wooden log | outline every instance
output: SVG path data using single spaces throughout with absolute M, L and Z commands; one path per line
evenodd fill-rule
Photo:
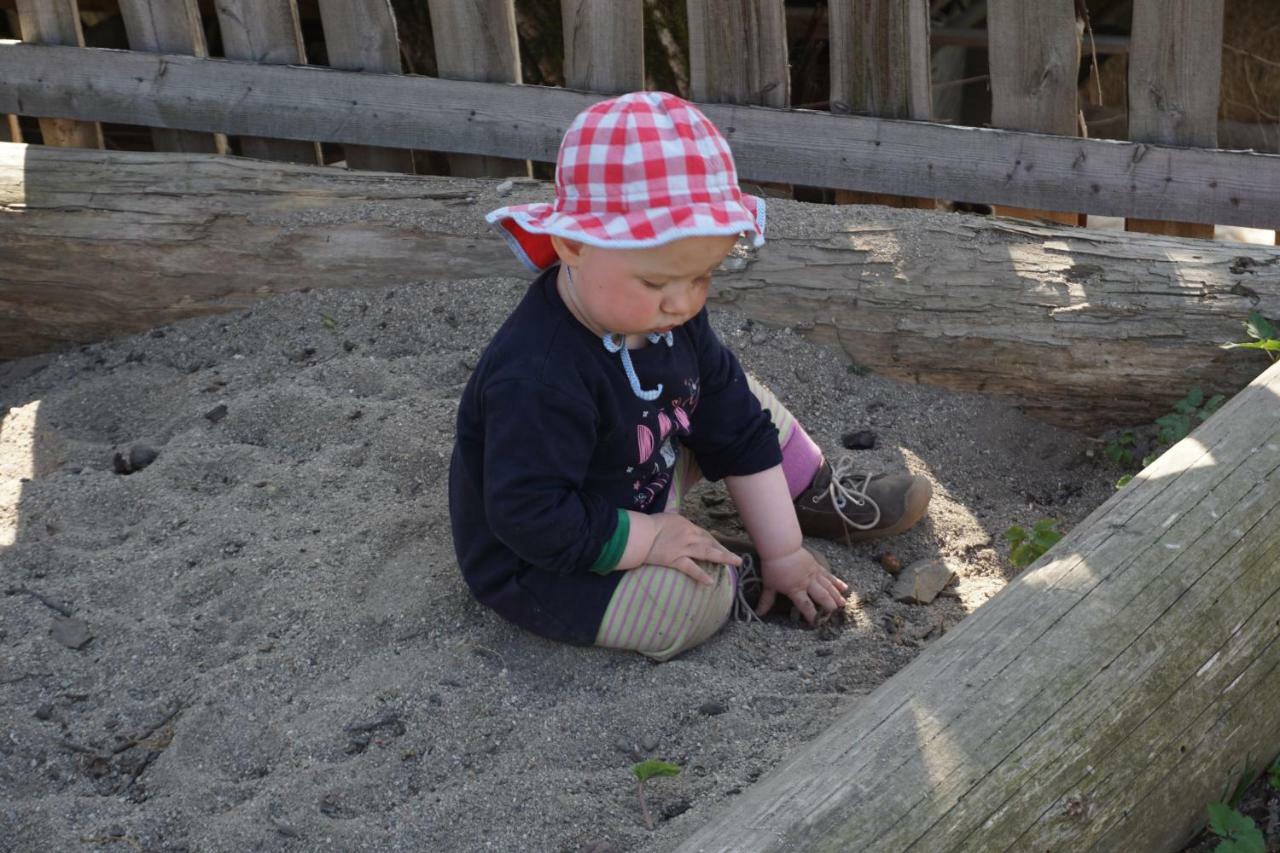
M 690 55 L 690 92 L 692 100 L 702 103 L 726 103 L 784 107 L 790 104 L 790 80 L 788 66 L 785 12 L 782 0 L 687 0 Z
M 1129 138 L 1135 141 L 1172 145 L 1216 147 L 1220 93 L 1224 8 L 1224 0 L 1135 0 L 1133 12 L 1133 45 L 1129 60 L 1128 101 Z M 1128 217 L 1125 230 L 1180 236 L 1208 238 L 1214 237 L 1214 223 L 1201 221 L 1185 222 Z
M 222 36 L 224 53 L 227 58 L 267 64 L 303 65 L 306 61 L 295 0 L 216 0 L 215 8 Z M 322 164 L 323 160 L 318 143 L 287 138 L 277 139 L 245 135 L 239 139 L 241 154 L 259 159 L 308 164 Z
M 57 45 L 84 47 L 84 40 L 75 0 L 16 0 L 21 39 L 30 44 Z M 43 144 L 64 147 L 103 148 L 101 129 L 97 123 L 41 116 L 39 122 Z
M 992 124 L 997 127 L 1070 136 L 1078 135 L 1077 79 L 1080 55 L 1080 43 L 1075 12 L 1075 0 L 1059 0 L 1030 4 L 1016 0 L 989 0 L 989 55 L 992 101 Z M 995 213 L 1006 216 L 1054 221 L 1072 225 L 1081 224 L 1077 213 L 997 205 Z
M 770 217 L 769 242 L 758 256 L 731 257 L 718 277 L 714 298 L 764 322 L 792 327 L 885 375 L 1010 398 L 1045 420 L 1093 429 L 1151 421 L 1197 383 L 1209 394 L 1242 388 L 1258 368 L 1251 354 L 1221 350 L 1218 344 L 1238 338 L 1249 309 L 1280 317 L 1280 249 L 1210 244 L 1074 229 L 1043 228 L 987 218 L 883 208 L 861 210 L 855 218 L 839 207 L 776 201 Z M 12 357 L 163 324 L 182 317 L 234 309 L 265 295 L 306 287 L 374 287 L 439 278 L 524 275 L 504 242 L 483 224 L 483 212 L 501 205 L 549 199 L 551 187 L 518 185 L 509 195 L 498 195 L 495 182 L 362 173 L 197 155 L 96 152 L 4 144 L 0 146 L 0 240 L 7 261 L 0 269 L 0 357 Z
M 833 0 L 827 5 L 830 18 L 831 112 L 839 114 L 857 114 L 927 121 L 931 114 L 929 28 L 929 8 L 927 0 L 913 0 L 905 4 L 898 0 Z M 889 206 L 932 209 L 935 202 L 931 199 L 836 190 L 835 201 L 841 204 L 880 204 Z
M 120 0 L 120 10 L 125 27 L 130 49 L 155 53 L 188 55 L 207 58 L 208 52 L 200 11 L 196 0 Z M 194 153 L 226 153 L 226 140 L 224 135 L 152 127 L 151 134 L 155 150 Z
M 428 0 L 439 75 L 444 79 L 480 82 L 521 83 L 521 76 L 515 20 L 514 0 Z M 521 160 L 451 153 L 449 159 L 451 175 L 472 177 L 527 176 L 531 173 L 529 164 Z
M 562 7 L 564 42 L 564 72 L 566 85 L 572 88 L 605 94 L 619 94 L 644 89 L 645 79 L 643 34 L 644 30 L 644 0 L 564 0 Z
M 398 74 L 402 71 L 396 23 L 390 0 L 318 0 L 329 63 L 332 67 L 353 71 L 365 71 Z M 344 151 L 348 168 L 409 173 L 414 173 L 413 151 L 377 146 L 346 145 Z
M 1256 773 L 1280 750 L 1280 365 L 1274 366 L 1076 527 L 1035 565 L 833 723 L 826 731 L 687 839 L 680 851 L 886 850 L 961 851 L 1179 850 L 1205 820 L 1205 805 L 1228 797 L 1240 778 Z
M 29 45 L 0 41 L 0 110 L 157 126 L 462 152 L 553 161 L 567 122 L 598 97 L 569 90 L 211 60 L 116 51 Z M 701 108 L 729 137 L 741 174 L 745 179 L 1122 216 L 1208 217 L 1219 223 L 1273 228 L 1280 189 L 1280 156 L 1084 139 L 823 113 L 708 104 Z

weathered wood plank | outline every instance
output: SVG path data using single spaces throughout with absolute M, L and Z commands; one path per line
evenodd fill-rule
M 5 122 L 0 128 L 0 134 L 3 135 L 0 141 L 18 143 L 24 142 L 20 125 L 17 116 L 12 114 L 4 114 Z
M 1109 424 L 1148 422 L 1198 383 L 1208 392 L 1238 390 L 1256 371 L 1256 354 L 1224 351 L 1217 344 L 1237 338 L 1249 309 L 1280 317 L 1280 249 L 1260 246 L 1232 246 L 1071 229 L 1040 228 L 987 218 L 880 208 L 849 212 L 838 207 L 774 201 L 767 247 L 756 257 L 732 257 L 718 277 L 714 296 L 763 322 L 791 326 L 886 375 L 1008 397 L 1044 419 L 1097 429 Z M 166 323 L 183 316 L 233 309 L 264 294 L 304 287 L 384 286 L 423 279 L 523 275 L 505 244 L 484 225 L 482 213 L 499 205 L 549 199 L 551 187 L 519 185 L 506 197 L 496 193 L 497 182 L 372 174 L 211 156 L 82 151 L 0 144 L 0 241 L 7 261 L 0 269 L 0 358 Z
M 444 79 L 460 81 L 498 83 L 521 83 L 521 77 L 513 0 L 428 0 L 439 75 Z M 450 174 L 469 177 L 529 176 L 529 164 L 525 161 L 455 153 L 449 153 Z M 457 151 L 441 146 L 425 146 L 440 150 Z
M 366 71 L 397 74 L 402 71 L 396 23 L 390 0 L 318 0 L 329 64 L 333 67 L 351 71 Z M 348 167 L 355 169 L 400 172 L 410 174 L 414 172 L 413 154 L 410 150 L 373 146 L 346 145 L 344 151 Z
M 208 50 L 197 0 L 119 0 L 129 45 L 132 50 L 207 57 Z M 152 127 L 151 134 L 155 150 L 194 153 L 226 153 L 226 139 L 221 135 Z
M 30 44 L 73 46 L 84 47 L 84 41 L 75 0 L 16 0 L 20 34 L 23 40 Z M 50 145 L 64 147 L 103 148 L 101 129 L 96 123 L 40 116 L 39 121 L 43 143 Z
M 831 112 L 839 114 L 857 114 L 900 119 L 929 120 L 931 113 L 929 30 L 929 8 L 927 0 L 833 0 L 827 5 L 831 24 L 830 58 Z M 933 209 L 934 200 L 840 190 L 836 194 L 837 203 L 881 204 L 890 206 Z
M 553 161 L 565 128 L 575 115 L 598 97 L 569 90 L 210 60 L 115 51 L 0 43 L 0 110 L 224 132 L 477 153 Z M 701 108 L 729 137 L 742 175 L 748 179 L 1122 216 L 1208 217 L 1219 223 L 1274 228 L 1280 185 L 1280 156 L 1084 139 L 803 111 L 709 104 Z
M 785 11 L 783 0 L 687 0 L 690 50 L 690 93 L 692 100 L 702 103 L 726 103 L 784 107 L 790 104 L 790 80 L 788 66 Z
M 605 94 L 619 94 L 642 89 L 645 85 L 643 0 L 562 0 L 564 42 L 564 72 L 566 85 L 572 88 Z
M 1220 95 L 1224 0 L 1135 0 L 1132 19 L 1133 43 L 1129 61 L 1129 138 L 1135 141 L 1171 145 L 1216 147 Z M 1181 222 L 1131 218 L 1126 221 L 1126 230 L 1181 236 L 1213 238 L 1214 223 L 1201 220 Z
M 989 57 L 992 100 L 992 125 L 1003 128 L 1070 136 L 1078 135 L 1077 79 L 1080 54 L 1080 42 L 1073 0 L 1052 0 L 1033 4 L 1012 0 L 989 0 L 988 30 L 990 38 Z M 1079 224 L 1077 213 L 998 206 L 996 212 L 1001 215 Z
M 216 0 L 215 9 L 221 32 L 224 52 L 227 58 L 267 64 L 302 65 L 306 62 L 295 0 Z M 239 139 L 242 154 L 260 159 L 309 164 L 323 162 L 318 143 L 286 137 L 277 139 L 246 135 Z
M 1086 519 L 1033 567 L 834 723 L 828 730 L 685 841 L 680 851 L 869 850 L 1177 850 L 1203 822 L 1204 805 L 1231 791 L 1247 764 L 1252 771 L 1280 749 L 1280 467 L 1280 365 L 1276 365 Z

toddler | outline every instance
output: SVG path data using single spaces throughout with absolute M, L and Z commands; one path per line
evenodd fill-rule
M 847 458 L 832 466 L 792 415 L 742 367 L 711 329 L 704 305 L 710 278 L 742 234 L 763 245 L 765 201 L 741 192 L 728 143 L 699 110 L 672 94 L 640 91 L 595 104 L 575 118 L 558 150 L 555 203 L 508 206 L 486 216 L 538 277 L 484 352 L 461 398 L 450 478 L 452 532 L 461 571 L 475 598 L 516 624 L 550 639 L 629 650 L 663 661 L 708 639 L 727 621 L 737 602 L 763 616 L 782 593 L 809 622 L 842 606 L 847 587 L 817 555 L 802 546 L 802 534 L 855 541 L 904 531 L 922 517 L 932 492 L 924 477 L 855 475 Z M 751 554 L 736 553 L 679 513 L 682 499 L 697 478 L 724 479 L 752 542 Z

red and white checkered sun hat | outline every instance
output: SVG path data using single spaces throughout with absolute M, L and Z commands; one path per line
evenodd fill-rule
M 656 247 L 684 237 L 747 234 L 757 248 L 764 243 L 765 201 L 740 190 L 732 154 L 724 137 L 696 107 L 674 95 L 660 92 L 634 92 L 595 104 L 578 115 L 565 134 L 557 157 L 555 202 L 507 206 L 488 213 L 485 219 L 499 229 L 520 259 L 536 273 L 558 262 L 549 235 L 555 235 L 610 249 Z

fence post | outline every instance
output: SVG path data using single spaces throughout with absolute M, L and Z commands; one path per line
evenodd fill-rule
M 929 120 L 931 113 L 929 25 L 929 7 L 926 0 L 829 0 L 831 112 L 839 114 L 857 114 L 900 119 Z M 895 195 L 836 190 L 835 201 L 840 204 L 878 204 L 895 207 L 934 209 L 934 200 Z
M 428 0 L 439 77 L 446 79 L 486 82 L 521 83 L 521 75 L 515 19 L 514 0 Z M 529 176 L 529 161 L 451 153 L 447 156 L 453 176 L 468 177 Z
M 36 44 L 85 46 L 76 0 L 16 0 L 21 40 Z M 97 123 L 56 118 L 38 118 L 44 143 L 61 147 L 103 148 L 103 141 L 100 127 Z
M 329 55 L 329 65 L 348 71 L 376 71 L 386 74 L 400 74 L 400 41 L 396 34 L 396 18 L 391 9 L 391 0 L 320 0 L 320 24 L 324 29 L 324 46 Z M 403 148 L 387 148 L 365 145 L 343 145 L 349 169 L 368 169 L 381 172 L 402 172 L 413 175 L 413 152 Z
M 564 43 L 564 74 L 567 87 L 605 94 L 619 94 L 645 88 L 643 22 L 644 10 L 642 0 L 562 0 Z
M 1217 147 L 1217 121 L 1220 93 L 1224 0 L 1134 0 L 1128 85 L 1129 137 L 1132 141 L 1212 148 Z M 1213 238 L 1215 225 L 1126 218 L 1126 230 L 1175 236 Z
M 221 30 L 224 52 L 227 58 L 270 64 L 306 64 L 295 0 L 216 0 L 215 8 Z M 268 160 L 316 164 L 323 164 L 318 144 L 313 142 L 242 136 L 240 140 L 241 152 L 246 156 Z
M 1043 0 L 1037 3 L 1026 3 L 1021 0 L 988 0 L 989 57 L 992 99 L 992 125 L 999 128 L 1074 136 L 1078 135 L 1077 77 L 1080 61 L 1080 38 L 1073 0 Z M 1073 225 L 1082 224 L 1079 213 L 1042 211 L 996 205 L 995 212 L 1001 215 L 1050 220 Z M 1013 163 L 1012 170 L 1025 164 Z
M 138 51 L 208 57 L 208 52 L 202 22 L 197 0 L 118 0 L 130 49 Z M 194 153 L 226 153 L 225 135 L 163 128 L 151 128 L 151 134 L 155 150 Z
M 728 103 L 786 107 L 790 104 L 790 84 L 787 54 L 786 21 L 783 0 L 688 0 L 690 60 L 690 91 L 692 100 L 704 103 Z

